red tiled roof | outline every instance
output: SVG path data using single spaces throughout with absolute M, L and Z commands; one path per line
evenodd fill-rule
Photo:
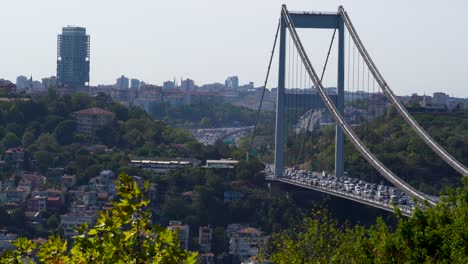
M 24 149 L 21 147 L 17 147 L 19 148 L 10 148 L 5 151 L 7 153 L 20 153 L 24 152 Z
M 241 233 L 248 233 L 252 234 L 253 233 L 258 234 L 262 233 L 260 231 L 254 228 L 245 228 L 243 229 L 242 229 L 238 232 Z
M 114 115 L 114 113 L 100 108 L 95 107 L 91 107 L 93 108 L 84 109 L 73 113 L 76 115 Z

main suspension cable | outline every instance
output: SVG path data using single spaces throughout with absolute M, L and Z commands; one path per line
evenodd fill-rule
M 254 129 L 253 130 L 251 139 L 248 151 L 250 153 L 251 151 L 256 132 L 257 127 L 263 103 L 264 97 L 265 92 L 269 77 L 271 67 L 277 42 L 278 35 L 279 33 L 281 20 L 279 20 L 276 32 L 273 46 L 268 66 L 265 80 L 263 88 L 260 102 L 259 107 L 257 113 Z

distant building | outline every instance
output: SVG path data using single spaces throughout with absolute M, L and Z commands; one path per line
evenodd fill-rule
M 196 167 L 200 165 L 200 161 L 199 160 L 184 158 L 161 158 L 139 157 L 130 157 L 130 164 L 133 166 L 139 167 L 144 169 L 148 169 L 163 173 L 171 170 L 183 168 L 187 168 Z
M 60 227 L 62 228 L 63 234 L 65 238 L 70 238 L 73 236 L 77 235 L 75 228 L 79 225 L 86 223 L 90 224 L 91 227 L 94 222 L 95 218 L 96 215 L 92 213 L 86 212 L 77 212 L 73 213 L 68 213 L 64 215 L 61 215 L 61 222 Z
M 432 98 L 429 96 L 423 95 L 420 104 L 421 107 L 427 107 L 431 105 L 432 105 Z
M 242 193 L 238 192 L 228 191 L 229 192 L 224 192 L 224 202 L 230 202 L 237 201 L 243 198 L 244 195 Z
M 63 187 L 71 188 L 72 187 L 76 184 L 76 176 L 74 175 L 63 175 L 60 179 L 60 183 L 61 183 Z
M 225 87 L 228 89 L 238 89 L 239 87 L 239 80 L 237 76 L 231 76 L 233 77 L 228 77 L 225 82 Z
M 449 96 L 446 94 L 442 92 L 437 92 L 433 94 L 433 98 L 432 102 L 434 106 L 447 106 L 448 102 L 448 100 Z
M 6 250 L 12 250 L 16 248 L 17 247 L 12 244 L 17 240 L 17 235 L 13 233 L 8 233 L 7 230 L 0 230 L 0 252 L 4 252 Z
M 463 110 L 465 108 L 465 104 L 462 101 L 454 99 L 449 99 L 448 102 L 447 106 L 449 110 Z
M 14 163 L 18 161 L 20 161 L 22 162 L 24 158 L 24 149 L 21 147 L 17 147 L 19 148 L 10 148 L 5 151 L 4 156 L 5 161 L 10 163 Z
M 16 86 L 18 90 L 23 90 L 28 89 L 29 85 L 28 82 L 28 78 L 25 76 L 21 75 L 16 78 Z
M 54 76 L 47 78 L 43 78 L 42 81 L 42 89 L 46 90 L 50 88 L 56 88 L 57 86 L 57 78 Z
M 121 77 L 117 79 L 116 83 L 116 87 L 119 89 L 128 89 L 129 87 L 129 79 L 123 75 Z
M 225 85 L 221 83 L 213 83 L 211 84 L 205 84 L 200 87 L 199 86 L 199 91 L 206 92 L 217 92 L 221 91 L 225 89 Z
M 181 88 L 180 89 L 184 91 L 194 91 L 195 89 L 195 85 L 194 81 L 190 79 L 185 79 L 187 80 L 182 80 L 181 84 Z
M 239 163 L 239 161 L 237 160 L 222 159 L 220 160 L 207 160 L 206 163 L 206 168 L 224 168 L 231 169 Z
M 28 200 L 27 207 L 28 211 L 36 212 L 45 211 L 47 210 L 47 196 L 46 196 L 37 195 Z
M 249 82 L 249 83 L 242 86 L 239 86 L 240 89 L 243 89 L 249 91 L 255 91 L 254 82 Z M 260 89 L 263 90 L 263 88 Z
M 140 81 L 137 79 L 131 79 L 130 82 L 130 88 L 135 89 L 139 89 L 140 87 Z
M 215 264 L 214 254 L 212 253 L 203 253 L 198 256 L 198 262 L 196 263 L 203 264 Z
M 67 26 L 62 28 L 62 34 L 58 35 L 57 42 L 57 79 L 59 84 L 71 87 L 84 87 L 89 83 L 90 61 L 90 36 L 86 34 L 86 28 L 80 27 Z
M 49 196 L 48 198 L 47 196 L 46 206 L 48 211 L 51 212 L 59 212 L 61 209 L 64 203 L 64 202 L 61 197 L 62 196 Z
M 42 83 L 39 81 L 33 81 L 32 84 L 32 89 L 38 91 L 36 90 L 41 90 L 42 88 Z
M 78 125 L 77 129 L 78 133 L 89 136 L 93 136 L 97 130 L 102 128 L 109 124 L 114 120 L 115 114 L 100 108 L 94 108 L 90 108 L 78 111 L 73 113 L 73 115 L 77 121 Z
M 189 233 L 190 229 L 188 225 L 181 225 L 183 224 L 179 221 L 170 221 L 168 228 L 169 230 L 173 231 L 178 230 L 178 235 L 180 242 L 180 247 L 183 249 L 188 250 Z
M 163 84 L 163 89 L 164 91 L 168 91 L 174 89 L 175 89 L 175 82 L 171 81 L 165 81 Z
M 259 253 L 259 249 L 265 241 L 265 238 L 260 231 L 254 228 L 245 228 L 240 230 L 236 233 L 231 236 L 229 243 L 229 252 L 230 254 L 239 258 L 241 262 L 246 261 L 250 258 L 257 255 Z
M 0 79 L 0 93 L 5 94 L 15 93 L 16 91 L 16 85 L 9 81 L 8 80 Z
M 200 226 L 199 229 L 199 233 L 198 242 L 200 246 L 201 251 L 205 253 L 207 253 L 211 252 L 212 233 L 212 228 L 208 226 Z

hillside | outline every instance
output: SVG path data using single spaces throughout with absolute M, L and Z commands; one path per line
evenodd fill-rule
M 426 146 L 396 113 L 392 112 L 384 116 L 355 129 L 370 150 L 376 154 L 378 158 L 398 175 L 422 191 L 435 194 L 447 186 L 457 186 L 461 184 L 459 174 L 450 167 Z M 418 113 L 413 116 L 430 134 L 437 141 L 450 153 L 464 164 L 468 164 L 468 111 L 463 112 L 429 113 Z M 287 148 L 288 164 L 303 164 L 314 170 L 334 171 L 334 128 L 330 127 L 320 131 L 297 137 L 290 137 Z M 371 181 L 378 181 L 382 179 L 375 170 L 371 168 L 350 143 L 346 141 L 345 148 L 345 170 L 351 175 Z

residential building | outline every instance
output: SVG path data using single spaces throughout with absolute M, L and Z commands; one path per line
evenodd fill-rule
M 185 168 L 196 167 L 200 165 L 200 161 L 199 160 L 183 158 L 161 158 L 139 157 L 130 157 L 130 164 L 133 166 L 139 167 L 144 169 L 148 169 L 163 173 L 174 169 Z
M 194 81 L 190 79 L 186 79 L 181 81 L 181 85 L 180 89 L 184 91 L 194 91 L 195 89 L 195 85 Z
M 87 85 L 89 81 L 90 63 L 90 36 L 86 34 L 86 28 L 80 27 L 68 26 L 62 28 L 62 34 L 59 34 L 57 40 L 57 78 L 58 84 L 70 87 L 83 87 Z
M 22 172 L 19 174 L 21 177 L 20 183 L 22 179 L 23 180 L 27 180 L 31 182 L 31 188 L 33 189 L 40 188 L 46 183 L 47 179 L 45 176 L 39 174 L 33 173 L 26 173 Z
M 463 110 L 465 108 L 465 104 L 462 101 L 454 99 L 449 99 L 448 102 L 447 106 L 449 110 Z
M 24 202 L 29 194 L 27 191 L 19 188 L 15 189 L 10 189 L 6 190 L 6 201 L 8 202 L 19 203 Z
M 262 234 L 262 232 L 254 228 L 249 227 L 240 230 L 232 235 L 229 242 L 229 249 L 230 254 L 239 258 L 241 262 L 246 261 L 250 258 L 257 255 L 259 253 L 259 249 L 264 242 L 265 238 Z
M 198 262 L 196 263 L 203 264 L 215 264 L 214 254 L 212 253 L 202 253 L 204 254 L 200 254 L 198 258 Z
M 15 93 L 16 91 L 16 85 L 9 81 L 8 80 L 0 79 L 0 93 L 5 94 Z
M 24 149 L 21 147 L 17 147 L 19 148 L 10 148 L 5 151 L 4 155 L 4 159 L 6 162 L 13 163 L 19 161 L 23 161 L 24 157 Z
M 130 88 L 135 89 L 139 89 L 140 87 L 140 81 L 137 79 L 131 79 L 130 82 Z
M 217 92 L 225 90 L 225 85 L 221 83 L 214 83 L 210 84 L 205 84 L 198 88 L 200 89 L 197 90 L 204 92 Z
M 100 183 L 106 186 L 106 191 L 109 191 L 107 190 L 109 186 L 115 179 L 116 178 L 114 173 L 110 170 L 104 170 L 99 173 Z
M 60 178 L 60 182 L 63 187 L 69 188 L 73 187 L 76 183 L 76 176 L 74 175 L 64 175 Z
M 255 91 L 255 89 L 254 82 L 249 82 L 249 83 L 242 86 L 239 86 L 240 89 L 243 89 L 249 91 Z M 259 88 L 262 90 L 263 90 L 263 87 Z
M 225 82 L 225 87 L 228 89 L 238 89 L 239 87 L 239 80 L 237 76 L 231 76 L 233 77 L 228 77 Z
M 182 249 L 188 250 L 189 233 L 190 229 L 188 225 L 183 225 L 182 222 L 178 221 L 170 221 L 168 228 L 169 230 L 173 231 L 177 230 L 178 232 L 178 236 L 180 241 L 180 245 Z
M 175 89 L 175 82 L 171 81 L 167 81 L 163 83 L 163 90 L 165 91 L 169 91 L 173 89 Z
M 88 222 L 91 227 L 96 217 L 96 214 L 91 212 L 83 211 L 85 212 L 72 212 L 62 215 L 61 216 L 61 225 L 60 225 L 63 231 L 64 238 L 70 238 L 73 236 L 77 235 L 77 233 L 75 229 L 77 226 Z
M 234 160 L 223 159 L 219 160 L 207 160 L 206 163 L 206 168 L 231 168 L 229 169 L 235 168 L 233 167 L 239 163 L 239 161 L 238 160 Z
M 129 78 L 128 78 L 123 75 L 121 77 L 117 79 L 116 84 L 116 88 L 124 90 L 122 89 L 129 89 Z
M 18 183 L 17 189 L 25 190 L 28 196 L 31 192 L 32 188 L 32 181 L 24 178 L 21 178 L 19 182 Z
M 16 88 L 19 90 L 24 90 L 29 88 L 29 84 L 28 79 L 26 76 L 21 75 L 16 78 Z
M 212 236 L 213 231 L 211 227 L 207 226 L 200 226 L 199 229 L 198 243 L 199 243 L 201 251 L 205 253 L 207 253 L 211 252 L 211 248 Z
M 57 86 L 57 78 L 54 76 L 46 78 L 44 78 L 42 80 L 42 89 L 46 90 L 50 88 L 56 88 Z
M 243 198 L 244 195 L 241 193 L 240 192 L 228 191 L 229 192 L 224 192 L 224 202 L 230 202 L 237 201 Z
M 64 203 L 61 196 L 49 196 L 48 198 L 47 196 L 46 204 L 47 210 L 51 212 L 59 212 L 61 209 Z
M 84 193 L 83 198 L 83 204 L 87 207 L 92 206 L 97 204 L 98 196 L 97 192 L 95 191 L 88 191 Z
M 93 107 L 93 108 L 84 109 L 73 113 L 73 115 L 77 121 L 78 125 L 77 129 L 78 133 L 80 133 L 89 136 L 93 136 L 97 130 L 103 128 L 107 125 L 113 122 L 115 115 L 114 113 L 105 110 L 100 108 Z
M 241 230 L 248 227 L 248 226 L 241 224 L 229 224 L 226 228 L 225 232 L 227 237 L 230 238 L 232 237 L 236 234 Z
M 28 211 L 36 212 L 45 211 L 47 210 L 47 196 L 36 195 L 28 200 L 27 207 Z
M 17 235 L 13 233 L 9 233 L 5 230 L 0 230 L 0 252 L 3 252 L 7 250 L 12 250 L 16 248 L 17 247 L 12 244 L 17 240 Z
M 434 106 L 447 106 L 449 97 L 448 95 L 442 92 L 437 92 L 433 94 L 433 98 L 432 102 Z

